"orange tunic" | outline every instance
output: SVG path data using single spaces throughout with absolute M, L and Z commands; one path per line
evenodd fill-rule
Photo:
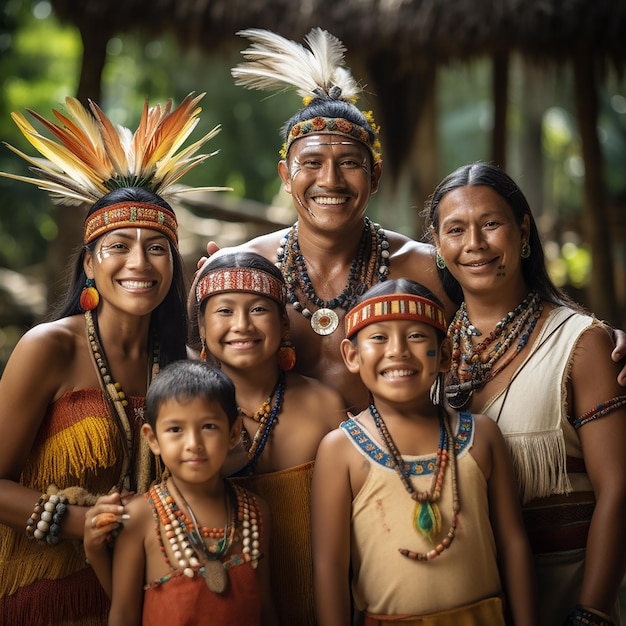
M 197 626 L 201 624 L 210 624 L 214 626 L 256 626 L 260 625 L 261 601 L 258 579 L 255 571 L 249 563 L 245 563 L 228 569 L 229 582 L 226 591 L 221 594 L 215 593 L 208 589 L 203 577 L 197 574 L 191 579 L 178 570 L 167 582 L 147 588 L 144 595 L 142 626 Z

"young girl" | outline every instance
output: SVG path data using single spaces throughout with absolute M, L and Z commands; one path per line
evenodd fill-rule
M 228 464 L 238 481 L 267 501 L 274 521 L 271 542 L 273 547 L 270 561 L 274 602 L 282 624 L 315 625 L 310 534 L 310 486 L 314 459 L 320 439 L 341 422 L 343 403 L 338 393 L 315 380 L 291 372 L 295 356 L 289 341 L 289 325 L 285 309 L 285 285 L 280 271 L 270 262 L 257 254 L 220 252 L 203 267 L 197 283 L 198 322 L 205 358 L 213 358 L 235 383 L 238 409 L 243 419 L 243 443 Z
M 346 338 L 340 348 L 349 371 L 359 374 L 371 393 L 370 406 L 324 438 L 317 454 L 312 493 L 316 607 L 320 626 L 350 624 L 350 574 L 355 607 L 364 612 L 366 626 L 380 625 L 400 618 L 403 624 L 449 626 L 463 624 L 486 626 L 504 625 L 503 591 L 515 625 L 537 626 L 537 618 L 530 552 L 523 528 L 511 464 L 497 425 L 482 415 L 449 412 L 442 401 L 442 377 L 449 367 L 450 351 L 443 308 L 426 289 L 409 280 L 391 280 L 369 289 L 346 317 Z
M 180 361 L 165 368 L 149 389 L 146 400 L 146 422 L 141 429 L 152 451 L 170 471 L 170 477 L 133 499 L 125 507 L 128 518 L 114 543 L 112 597 L 109 621 L 110 626 L 166 624 L 173 626 L 197 622 L 209 615 L 213 625 L 246 626 L 275 624 L 269 589 L 268 548 L 269 518 L 266 505 L 245 489 L 223 480 L 221 473 L 228 453 L 239 441 L 241 428 L 232 381 L 215 367 L 198 361 Z M 107 524 L 109 513 L 99 513 L 94 521 L 96 525 Z

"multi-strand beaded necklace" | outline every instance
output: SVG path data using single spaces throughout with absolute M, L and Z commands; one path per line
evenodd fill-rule
M 474 390 L 479 389 L 504 368 L 517 356 L 526 345 L 541 315 L 543 308 L 543 303 L 537 291 L 531 291 L 515 309 L 504 316 L 486 338 L 474 345 L 471 337 L 480 336 L 480 332 L 471 323 L 468 317 L 465 302 L 461 305 L 449 327 L 448 334 L 452 342 L 452 363 L 446 393 L 449 404 L 455 409 L 462 409 L 469 404 Z M 517 347 L 513 350 L 508 350 L 517 338 Z
M 134 489 L 130 479 L 130 467 L 133 454 L 133 432 L 130 419 L 127 412 L 129 403 L 120 383 L 114 380 L 110 373 L 110 369 L 99 338 L 97 324 L 90 310 L 84 313 L 87 337 L 91 350 L 91 355 L 97 370 L 101 388 L 106 393 L 106 397 L 111 407 L 111 413 L 125 443 L 123 464 L 117 489 Z M 155 378 L 159 371 L 159 347 L 157 341 L 152 339 L 151 360 L 147 384 Z
M 226 509 L 231 512 L 223 529 L 200 527 L 193 511 L 178 488 L 176 490 L 188 514 L 183 513 L 172 495 L 168 492 L 166 482 L 152 487 L 146 497 L 153 508 L 156 529 L 161 549 L 167 563 L 172 566 L 177 565 L 187 577 L 194 578 L 196 570 L 202 575 L 208 588 L 215 593 L 222 593 L 226 590 L 228 582 L 227 570 L 230 566 L 248 561 L 255 568 L 260 557 L 260 515 L 254 496 L 240 486 L 226 483 Z M 240 537 L 243 545 L 241 559 L 233 557 L 227 562 L 222 561 L 230 548 Z M 163 536 L 168 540 L 171 552 L 176 560 L 174 565 L 170 563 L 164 544 Z M 218 539 L 215 543 L 207 544 L 205 538 Z M 168 574 L 159 581 L 164 583 L 172 576 Z
M 438 504 L 440 499 L 447 465 L 450 464 L 452 491 L 452 521 L 446 536 L 428 552 L 420 553 L 403 548 L 398 549 L 402 555 L 415 560 L 426 561 L 440 556 L 453 543 L 460 511 L 460 500 L 458 492 L 455 443 L 445 411 L 439 406 L 439 426 L 440 436 L 431 486 L 428 491 L 417 491 L 413 486 L 403 458 L 398 449 L 382 417 L 371 398 L 369 409 L 371 416 L 393 462 L 394 468 L 408 493 L 415 502 L 413 517 L 413 525 L 416 531 L 433 543 L 436 536 L 440 533 L 442 520 Z
M 328 335 L 335 331 L 339 324 L 339 319 L 334 309 L 338 308 L 349 309 L 358 297 L 376 282 L 386 281 L 389 270 L 389 245 L 384 230 L 366 217 L 357 255 L 351 265 L 346 285 L 340 294 L 329 300 L 324 300 L 317 295 L 307 271 L 306 262 L 299 245 L 297 223 L 293 225 L 285 237 L 281 239 L 277 254 L 278 260 L 277 265 L 281 270 L 287 286 L 288 298 L 294 309 L 310 320 L 311 326 L 318 335 Z M 298 299 L 295 289 L 299 289 L 306 299 L 318 308 L 313 312 Z
M 247 431 L 244 426 L 242 430 L 242 438 L 244 446 L 247 450 L 248 462 L 238 470 L 228 477 L 235 477 L 248 476 L 252 474 L 263 451 L 273 428 L 277 420 L 277 416 L 281 409 L 284 396 L 285 384 L 285 373 L 281 370 L 275 390 L 276 398 L 274 406 L 271 408 L 271 400 L 274 394 L 274 390 L 253 417 L 249 416 L 238 407 L 240 415 L 248 416 L 260 424 L 251 443 Z

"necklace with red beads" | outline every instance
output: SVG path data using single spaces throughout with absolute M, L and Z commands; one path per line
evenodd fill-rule
M 382 417 L 378 411 L 371 397 L 369 410 L 379 433 L 393 462 L 394 468 L 406 490 L 414 501 L 413 524 L 415 530 L 434 544 L 434 548 L 428 552 L 421 553 L 402 548 L 398 549 L 402 555 L 415 560 L 428 561 L 440 556 L 453 543 L 460 511 L 460 500 L 458 490 L 455 445 L 455 441 L 451 431 L 447 414 L 441 406 L 438 407 L 440 436 L 431 486 L 428 491 L 418 491 L 413 486 L 404 461 Z M 442 520 L 438 505 L 441 495 L 446 468 L 450 464 L 452 491 L 452 522 L 446 536 L 435 544 L 435 538 L 441 531 Z

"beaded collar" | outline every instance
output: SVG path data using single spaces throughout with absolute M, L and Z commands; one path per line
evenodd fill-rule
M 101 345 L 96 324 L 91 311 L 85 311 L 85 319 L 87 339 L 91 349 L 91 354 L 99 379 L 100 385 L 105 394 L 114 420 L 125 443 L 123 464 L 118 485 L 118 490 L 125 488 L 130 490 L 136 488 L 131 484 L 130 469 L 131 460 L 133 453 L 133 432 L 127 411 L 128 401 L 120 383 L 113 380 L 106 358 L 105 353 Z M 159 349 L 157 341 L 152 341 L 152 359 L 148 383 L 155 378 L 159 371 Z
M 450 406 L 456 409 L 464 408 L 469 404 L 474 390 L 481 388 L 513 360 L 526 345 L 543 311 L 543 303 L 537 291 L 531 291 L 515 309 L 504 316 L 486 338 L 474 345 L 471 337 L 480 336 L 480 332 L 471 323 L 468 317 L 465 302 L 463 302 L 449 328 L 448 334 L 452 342 L 452 363 L 446 393 Z M 508 350 L 519 336 L 515 350 Z
M 285 237 L 281 239 L 277 252 L 278 260 L 277 265 L 281 270 L 286 282 L 288 299 L 294 309 L 310 320 L 311 326 L 318 335 L 329 335 L 335 331 L 339 324 L 339 319 L 334 309 L 338 308 L 349 309 L 362 294 L 376 282 L 381 282 L 387 279 L 389 271 L 389 245 L 384 230 L 366 217 L 357 255 L 353 261 L 348 276 L 348 282 L 340 294 L 329 300 L 322 300 L 316 293 L 306 267 L 306 262 L 299 247 L 297 221 L 292 227 Z M 304 306 L 297 297 L 296 289 L 300 289 L 306 299 L 319 308 L 314 312 Z

